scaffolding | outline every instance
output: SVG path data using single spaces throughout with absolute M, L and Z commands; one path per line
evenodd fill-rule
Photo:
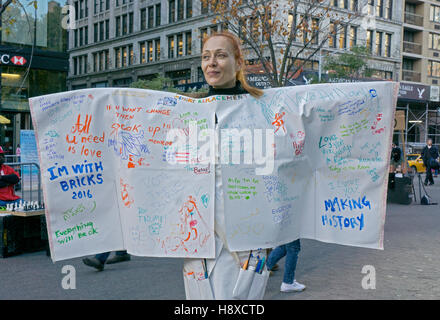
M 397 145 L 402 146 L 404 142 L 407 153 L 420 153 L 423 148 L 426 144 L 426 139 L 431 138 L 435 146 L 440 147 L 440 103 L 436 102 L 426 102 L 407 100 L 399 100 L 396 109 L 399 110 L 404 110 L 406 117 L 406 125 L 404 135 L 405 142 L 401 141 L 400 140 L 398 131 L 394 133 L 393 140 Z

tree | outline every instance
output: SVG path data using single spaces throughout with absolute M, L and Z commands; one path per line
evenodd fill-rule
M 324 69 L 329 72 L 329 78 L 333 77 L 349 79 L 356 79 L 368 77 L 372 76 L 372 70 L 368 68 L 367 62 L 370 55 L 369 50 L 365 47 L 361 46 L 357 46 L 352 48 L 349 52 L 345 52 L 340 54 L 336 56 L 328 56 L 325 61 Z
M 14 7 L 18 7 L 25 8 L 24 6 L 33 6 L 36 10 L 38 7 L 38 1 L 32 1 L 28 0 L 26 1 L 12 0 L 8 0 L 4 2 L 0 0 L 0 16 L 1 22 L 0 31 L 5 30 L 6 34 L 10 33 L 10 28 L 16 23 L 16 19 L 15 12 L 11 13 L 10 11 L 14 9 Z
M 213 22 L 220 24 L 229 31 L 239 36 L 250 58 L 257 62 L 269 77 L 274 87 L 285 86 L 304 66 L 328 41 L 336 47 L 336 37 L 337 33 L 344 34 L 344 42 L 347 36 L 346 28 L 348 23 L 360 17 L 360 13 L 353 6 L 353 13 L 347 13 L 341 14 L 338 10 L 333 10 L 330 4 L 346 6 L 357 5 L 357 1 L 347 1 L 311 0 L 307 1 L 295 0 L 228 0 L 224 1 L 214 0 L 202 0 L 202 12 L 210 12 L 213 16 Z

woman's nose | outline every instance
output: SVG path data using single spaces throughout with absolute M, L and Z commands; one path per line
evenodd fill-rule
M 209 65 L 216 65 L 217 64 L 216 57 L 214 56 L 210 58 L 209 61 Z

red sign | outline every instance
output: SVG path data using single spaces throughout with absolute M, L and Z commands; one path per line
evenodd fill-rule
M 13 64 L 18 66 L 22 66 L 26 64 L 27 60 L 24 57 L 20 56 L 13 56 L 11 59 L 9 54 L 0 54 L 0 64 L 9 65 L 9 64 Z
M 21 66 L 25 64 L 28 61 L 23 57 L 19 56 L 15 56 L 11 58 L 11 61 L 13 64 Z

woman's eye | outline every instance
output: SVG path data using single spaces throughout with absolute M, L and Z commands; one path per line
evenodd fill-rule
M 209 60 L 209 56 L 205 55 L 201 57 L 203 58 L 201 59 L 205 60 Z

